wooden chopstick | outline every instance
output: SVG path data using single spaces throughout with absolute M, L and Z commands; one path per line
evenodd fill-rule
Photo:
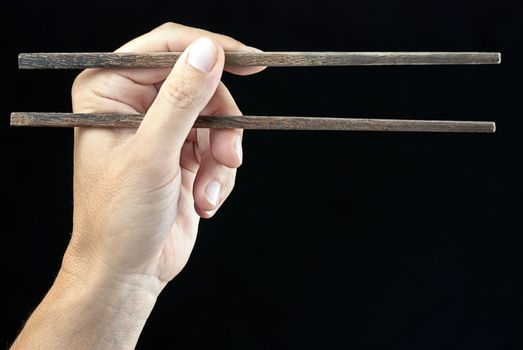
M 194 127 L 201 128 L 224 128 L 300 130 L 392 131 L 415 132 L 470 132 L 491 133 L 496 131 L 495 122 L 468 121 L 347 118 L 274 116 L 199 116 L 195 122 Z M 501 60 L 501 53 L 493 52 L 262 52 L 258 53 L 228 52 L 225 55 L 225 65 L 232 66 L 328 66 L 393 65 L 437 65 L 460 64 L 498 64 Z M 19 58 L 19 69 L 78 69 L 102 67 L 123 68 L 171 68 L 182 53 L 179 52 L 152 52 L 148 53 L 20 53 Z M 28 112 L 13 112 L 11 116 L 11 126 L 63 127 L 108 127 L 137 128 L 145 115 L 139 114 L 130 114 L 124 115 L 112 114 L 52 113 Z
M 391 131 L 414 132 L 457 132 L 480 133 L 494 133 L 496 128 L 495 122 L 470 121 L 428 120 L 371 119 L 363 118 L 296 117 L 283 116 L 199 116 L 193 127 L 202 128 L 233 128 L 256 129 L 293 130 L 333 130 L 356 131 Z M 138 128 L 144 116 L 143 114 L 128 114 L 124 115 L 114 114 L 61 113 L 18 112 L 13 112 L 11 116 L 11 126 L 60 127 L 105 127 Z
M 225 66 L 345 66 L 412 65 L 487 64 L 499 64 L 501 60 L 501 54 L 497 52 L 259 52 L 252 53 L 238 52 L 226 52 L 225 57 Z M 21 53 L 18 58 L 19 69 L 78 69 L 102 67 L 123 68 L 171 68 L 182 53 L 176 52 L 122 53 L 91 52 L 89 53 Z

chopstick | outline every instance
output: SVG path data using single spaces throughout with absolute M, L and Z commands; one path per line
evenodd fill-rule
M 255 129 L 288 130 L 332 130 L 355 131 L 385 131 L 418 132 L 457 132 L 480 133 L 494 133 L 496 128 L 495 122 L 472 121 L 424 120 L 380 119 L 354 118 L 312 117 L 272 116 L 199 116 L 194 124 L 196 128 L 232 128 Z M 138 128 L 144 116 L 143 114 L 109 114 L 65 113 L 15 112 L 11 114 L 11 126 L 58 127 L 98 127 L 121 128 Z
M 494 121 L 424 120 L 316 117 L 267 116 L 198 116 L 193 127 L 200 128 L 228 128 L 290 130 L 400 131 L 405 132 L 449 132 L 494 133 L 496 128 Z M 393 65 L 439 65 L 462 64 L 498 64 L 501 60 L 501 54 L 497 52 L 253 52 L 225 52 L 225 66 L 364 66 Z M 73 69 L 96 68 L 171 68 L 182 53 L 180 52 L 119 53 L 97 52 L 89 53 L 22 53 L 18 56 L 20 69 Z M 143 119 L 144 114 L 112 114 L 13 112 L 11 116 L 11 126 L 137 128 Z
M 499 64 L 501 60 L 501 54 L 497 52 L 258 52 L 226 52 L 225 57 L 225 66 L 232 66 L 359 66 L 400 65 L 451 65 L 474 64 Z M 171 68 L 182 52 L 117 53 L 99 52 L 90 52 L 88 53 L 20 53 L 18 59 L 20 69 L 78 69 L 107 67 L 116 68 Z

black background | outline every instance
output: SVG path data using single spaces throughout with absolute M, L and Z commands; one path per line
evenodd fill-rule
M 71 230 L 72 130 L 10 129 L 8 119 L 10 111 L 70 111 L 70 85 L 77 71 L 17 71 L 18 52 L 61 51 L 111 51 L 127 41 L 169 20 L 224 33 L 264 50 L 401 51 L 501 51 L 504 61 L 498 66 L 274 68 L 252 77 L 223 76 L 244 114 L 261 114 L 435 118 L 497 121 L 497 134 L 429 134 L 262 131 L 245 132 L 244 160 L 234 193 L 215 218 L 202 222 L 198 240 L 188 267 L 163 291 L 139 341 L 138 348 L 356 348 L 381 347 L 407 349 L 507 349 L 523 347 L 521 331 L 523 323 L 521 254 L 523 197 L 521 96 L 523 90 L 521 8 L 518 1 L 302 1 L 298 2 L 130 1 L 104 3 L 23 1 L 2 5 L 2 81 L 5 91 L 1 104 L 3 199 L 2 229 L 4 312 L 3 342 L 7 347 L 53 281 Z

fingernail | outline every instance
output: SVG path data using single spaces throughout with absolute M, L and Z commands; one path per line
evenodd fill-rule
M 257 48 L 249 46 L 245 46 L 245 47 L 247 50 L 248 51 L 255 52 L 259 52 L 257 53 L 263 52 L 263 51 Z
M 204 73 L 209 73 L 213 69 L 216 64 L 217 58 L 217 50 L 214 44 L 210 39 L 206 38 L 200 38 L 191 44 L 190 49 L 188 56 L 187 61 L 190 65 Z
M 243 159 L 242 142 L 242 138 L 239 136 L 237 136 L 234 142 L 235 151 L 236 151 L 239 160 L 241 165 Z
M 217 205 L 220 194 L 221 189 L 221 185 L 219 182 L 215 181 L 211 181 L 207 186 L 205 191 L 206 193 L 207 199 L 213 206 Z

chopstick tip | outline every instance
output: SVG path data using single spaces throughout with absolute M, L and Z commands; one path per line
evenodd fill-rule
M 23 55 L 23 53 L 19 53 L 17 59 L 18 65 L 18 69 L 22 69 L 23 68 L 22 63 L 24 53 Z M 12 114 L 11 115 L 12 117 Z
M 16 112 L 12 112 L 10 115 L 10 126 L 20 126 L 29 125 L 28 121 L 26 120 L 22 114 L 23 113 Z
M 27 53 L 19 53 L 18 56 L 18 69 L 28 69 L 32 68 L 30 62 L 30 60 L 31 54 Z
M 17 124 L 16 122 L 17 120 L 17 114 L 16 112 L 12 112 L 10 115 L 10 126 L 13 126 Z
M 500 64 L 501 62 L 501 54 L 502 53 L 498 52 L 496 54 L 496 64 Z

